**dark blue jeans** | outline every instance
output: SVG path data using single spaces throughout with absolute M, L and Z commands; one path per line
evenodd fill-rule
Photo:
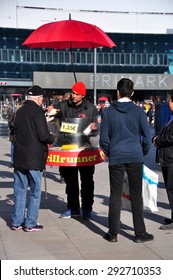
M 67 208 L 71 209 L 72 210 L 79 210 L 80 206 L 80 202 L 79 195 L 80 194 L 79 189 L 79 176 L 80 174 L 81 186 L 81 205 L 83 210 L 87 210 L 92 211 L 92 206 L 94 202 L 94 182 L 93 177 L 95 169 L 95 166 L 90 166 L 70 167 L 63 167 L 61 168 L 62 172 L 62 176 L 64 177 L 66 184 L 67 204 Z
M 125 171 L 126 171 L 128 176 L 130 193 L 131 197 L 131 201 L 133 220 L 134 229 L 135 235 L 139 235 L 145 233 L 146 231 L 144 222 L 143 211 L 142 187 L 143 163 L 130 163 L 128 164 L 118 164 L 110 166 L 109 165 L 110 187 L 110 191 L 109 214 L 109 232 L 113 234 L 118 234 L 120 230 L 120 215 L 121 211 L 122 203 L 121 199 L 123 190 L 123 183 Z

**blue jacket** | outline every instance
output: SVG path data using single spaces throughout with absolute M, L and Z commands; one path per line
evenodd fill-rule
M 100 132 L 100 146 L 107 156 L 108 156 L 110 165 L 118 164 L 133 163 L 144 162 L 143 156 L 147 154 L 151 146 L 151 135 L 150 128 L 148 123 L 146 114 L 143 109 L 135 104 L 131 101 L 127 102 L 120 102 L 116 101 L 105 111 L 102 117 Z

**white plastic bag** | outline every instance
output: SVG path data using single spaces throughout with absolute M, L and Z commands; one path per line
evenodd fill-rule
M 147 167 L 148 166 L 143 165 L 143 173 L 142 188 L 143 204 L 144 210 L 147 210 L 153 212 L 158 211 L 157 202 L 157 190 L 159 178 L 159 175 Z M 129 186 L 128 181 L 127 174 L 125 174 L 123 189 L 122 200 L 122 207 L 125 209 L 131 209 L 131 197 L 129 191 Z
M 159 176 L 158 174 L 154 172 L 146 166 L 144 164 L 143 169 L 143 179 L 142 188 L 143 200 L 144 208 L 145 210 L 149 210 L 152 212 L 158 211 L 157 202 L 157 190 L 159 178 Z

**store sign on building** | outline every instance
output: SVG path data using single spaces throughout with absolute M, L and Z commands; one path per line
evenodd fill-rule
M 112 89 L 116 88 L 117 82 L 122 78 L 127 78 L 131 79 L 134 83 L 135 85 L 135 89 L 140 90 L 145 90 L 143 89 L 156 90 L 156 89 L 163 90 L 173 88 L 173 84 L 172 75 L 168 75 L 164 74 L 165 75 L 157 74 L 97 74 L 96 76 L 96 80 L 97 88 L 102 89 Z M 92 86 L 94 78 L 93 74 L 90 77 L 90 86 Z
M 96 80 L 96 88 L 102 90 L 112 90 L 116 89 L 117 83 L 120 79 L 125 77 L 130 79 L 134 82 L 136 90 L 169 90 L 173 88 L 173 75 L 169 74 L 140 74 L 124 73 L 120 74 L 106 73 L 98 73 L 95 78 L 93 74 L 89 73 L 76 73 L 77 79 L 79 81 L 83 81 L 86 85 L 88 90 L 94 88 L 94 78 Z M 55 73 L 51 72 L 34 72 L 34 84 L 38 84 L 44 88 L 71 88 L 74 82 L 74 78 L 72 73 L 62 72 Z

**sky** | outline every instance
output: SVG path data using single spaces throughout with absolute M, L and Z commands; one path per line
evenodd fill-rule
M 35 29 L 45 23 L 61 20 L 65 20 L 69 18 L 69 14 L 71 14 L 72 19 L 84 21 L 98 26 L 106 32 L 133 33 L 167 33 L 167 30 L 173 30 L 173 0 L 147 0 L 143 1 L 135 0 L 93 0 L 82 1 L 80 0 L 23 0 L 1 0 L 0 19 L 0 26 L 5 27 L 18 28 Z M 167 15 L 163 14 L 167 12 Z

